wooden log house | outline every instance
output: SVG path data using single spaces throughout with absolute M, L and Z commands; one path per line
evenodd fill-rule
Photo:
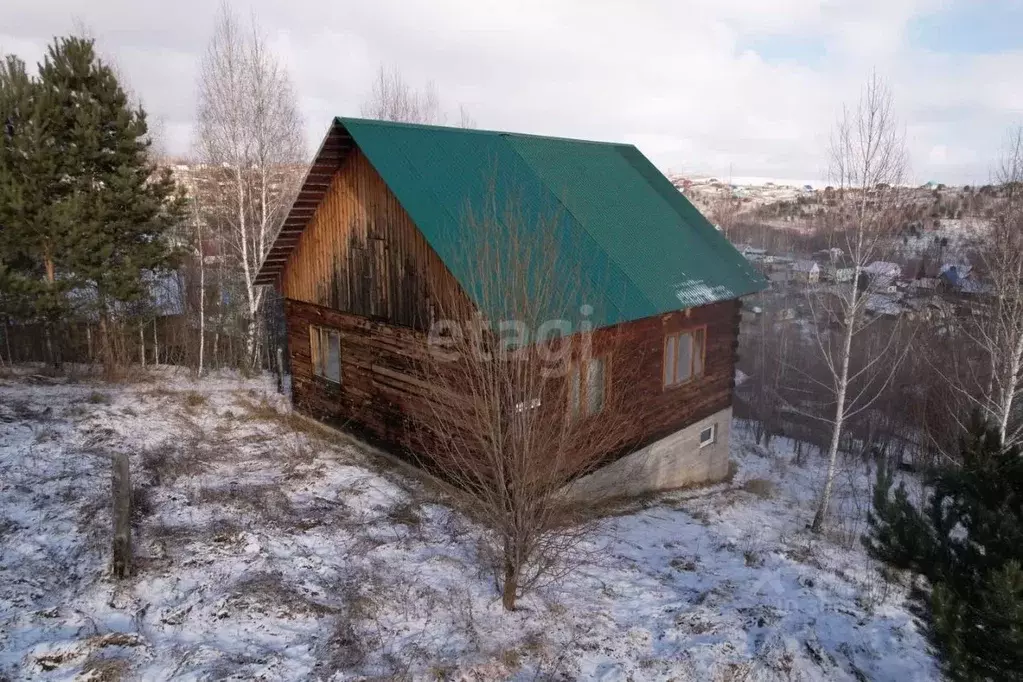
M 629 448 L 609 454 L 608 464 L 586 479 L 608 494 L 624 495 L 721 479 L 728 471 L 728 444 L 741 297 L 762 289 L 765 281 L 729 243 L 635 147 L 628 145 L 346 118 L 335 118 L 255 282 L 276 287 L 284 298 L 294 408 L 301 413 L 352 432 L 398 454 L 415 448 L 406 424 L 428 407 L 429 392 L 416 368 L 440 301 L 462 300 L 467 310 L 484 306 L 469 281 L 477 264 L 465 253 L 480 236 L 464 218 L 466 209 L 501 195 L 533 210 L 555 207 L 559 229 L 571 237 L 565 256 L 574 272 L 602 272 L 593 319 L 594 339 L 613 332 L 633 344 L 632 376 L 622 387 L 609 376 L 607 385 L 629 393 L 624 401 L 636 411 L 622 436 Z

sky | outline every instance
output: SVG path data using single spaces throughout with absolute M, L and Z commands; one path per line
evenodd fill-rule
M 396 67 L 413 86 L 433 82 L 454 126 L 463 105 L 481 128 L 633 143 L 664 171 L 729 178 L 767 178 L 817 184 L 827 180 L 827 141 L 844 105 L 854 105 L 872 71 L 888 81 L 909 149 L 911 180 L 966 184 L 986 183 L 1010 127 L 1023 124 L 1023 0 L 434 0 L 428 3 L 411 0 L 254 0 L 228 3 L 242 18 L 255 20 L 295 82 L 311 154 L 335 115 L 358 115 L 379 66 Z M 218 4 L 209 0 L 4 0 L 0 15 L 0 52 L 17 54 L 30 63 L 38 62 L 52 38 L 83 26 L 96 40 L 100 53 L 114 62 L 155 122 L 163 149 L 177 156 L 191 153 L 198 65 L 215 23 Z

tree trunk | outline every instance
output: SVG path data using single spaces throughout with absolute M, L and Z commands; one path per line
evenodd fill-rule
M 105 373 L 109 378 L 114 370 L 114 362 L 112 342 L 108 313 L 105 307 L 105 304 L 101 302 L 99 318 L 101 337 L 101 346 L 102 361 Z
M 1009 423 L 1011 418 L 1015 396 L 1021 370 L 1023 355 L 1023 336 L 1019 340 L 1011 350 L 1012 355 L 1009 360 L 1008 375 L 1005 379 L 1005 386 L 1003 387 L 1000 404 L 1000 413 L 998 417 L 998 425 L 1001 442 L 1007 444 L 1009 433 Z
M 10 339 L 10 326 L 8 321 L 5 317 L 3 330 L 8 366 L 13 367 L 13 357 L 11 352 Z
M 519 576 L 517 567 L 513 557 L 513 552 L 510 546 L 511 541 L 506 539 L 503 582 L 502 591 L 502 603 L 505 610 L 511 611 L 515 610 L 518 587 Z
M 854 334 L 855 315 L 847 315 L 840 370 L 837 383 L 835 416 L 829 448 L 828 465 L 825 484 L 820 503 L 812 523 L 811 529 L 818 533 L 822 530 L 830 505 L 837 465 L 837 459 L 845 414 L 845 403 L 848 381 L 852 339 Z M 853 300 L 855 305 L 855 293 Z
M 59 369 L 60 365 L 54 349 L 54 345 L 52 339 L 52 322 L 46 322 L 44 326 L 44 341 L 46 349 L 46 353 L 47 359 L 54 369 Z
M 59 371 L 62 366 L 62 361 L 54 347 L 53 338 L 53 329 L 54 323 L 52 317 L 52 311 L 49 312 L 45 325 L 44 330 L 47 358 L 55 370 Z M 55 285 L 55 265 L 49 253 L 49 247 L 47 247 L 44 256 L 44 265 L 46 273 L 46 280 L 50 288 L 53 289 Z
M 132 514 L 131 503 L 131 486 L 128 456 L 124 453 L 115 453 L 112 457 L 111 482 L 113 528 L 112 533 L 112 557 L 111 568 L 113 576 L 119 580 L 131 576 L 133 559 L 131 519 Z
M 202 240 L 201 222 L 197 219 L 197 226 L 199 253 L 199 282 L 200 286 L 199 299 L 199 345 L 197 375 L 199 378 L 203 375 L 205 340 L 205 267 L 204 246 Z

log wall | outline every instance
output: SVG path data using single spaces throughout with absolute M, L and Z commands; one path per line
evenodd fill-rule
M 293 402 L 297 411 L 356 433 L 401 455 L 414 449 L 409 419 L 428 416 L 429 391 L 417 372 L 427 348 L 424 332 L 302 301 L 286 301 L 288 339 L 293 381 Z M 648 318 L 595 332 L 593 343 L 594 354 L 600 356 L 612 347 L 618 349 L 607 360 L 609 390 L 623 392 L 607 402 L 629 412 L 618 443 L 604 453 L 611 460 L 666 436 L 730 406 L 732 394 L 739 319 L 739 301 L 728 301 Z M 664 334 L 702 326 L 706 327 L 705 374 L 677 387 L 662 387 Z M 339 329 L 341 337 L 341 386 L 313 376 L 308 329 L 310 324 Z M 608 418 L 605 413 L 590 418 Z
M 602 347 L 614 347 L 609 359 L 610 373 L 609 389 L 624 392 L 619 400 L 610 401 L 627 412 L 627 418 L 619 420 L 622 430 L 620 448 L 607 454 L 615 458 L 660 439 L 731 406 L 740 316 L 740 301 L 732 300 L 642 319 L 597 331 L 594 340 L 594 355 L 600 355 Z M 665 335 L 705 326 L 704 374 L 680 385 L 663 387 Z

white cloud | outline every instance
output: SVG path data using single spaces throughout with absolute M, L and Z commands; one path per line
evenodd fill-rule
M 944 0 L 789 0 L 714 0 L 623 2 L 608 0 L 537 1 L 453 0 L 419 3 L 401 1 L 276 3 L 264 0 L 237 6 L 243 17 L 252 11 L 296 80 L 312 150 L 333 114 L 356 115 L 378 63 L 394 64 L 414 83 L 434 81 L 453 114 L 463 102 L 482 127 L 634 142 L 661 167 L 735 176 L 822 177 L 828 132 L 843 101 L 853 102 L 872 67 L 891 80 L 918 178 L 976 182 L 982 179 L 1007 126 L 1023 112 L 1023 89 L 1017 87 L 1023 52 L 985 55 L 943 55 L 912 48 L 906 36 L 913 19 L 948 8 Z M 162 120 L 168 148 L 187 153 L 197 60 L 213 26 L 214 5 L 200 0 L 179 0 L 172 14 L 163 4 L 117 0 L 82 9 L 56 1 L 8 0 L 0 47 L 37 59 L 51 35 L 68 31 L 74 11 L 94 31 L 103 51 L 114 57 L 152 114 Z

